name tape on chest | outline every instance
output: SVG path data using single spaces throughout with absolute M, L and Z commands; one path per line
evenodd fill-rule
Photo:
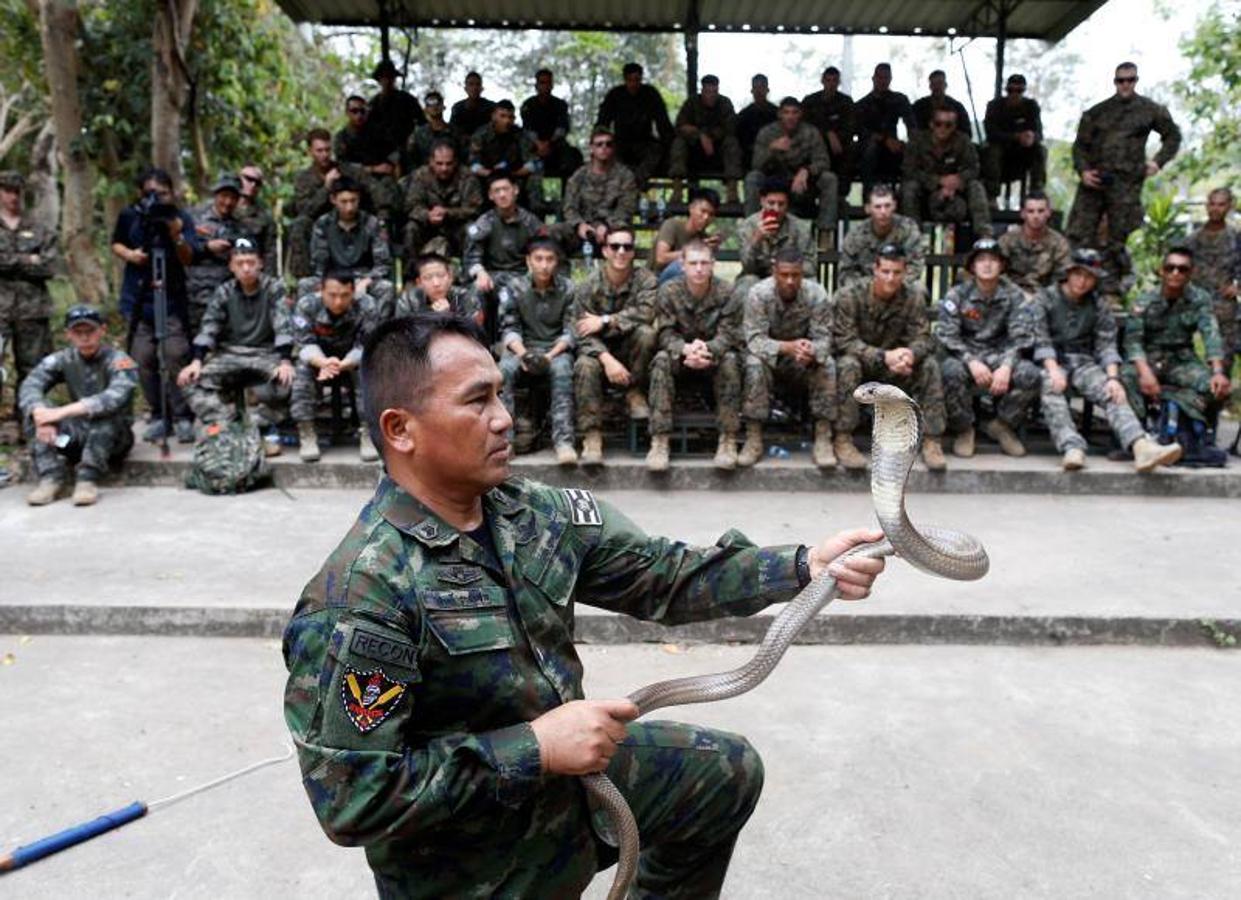
M 586 490 L 565 488 L 563 492 L 570 506 L 572 524 L 577 526 L 588 525 L 598 526 L 603 524 L 601 514 L 592 493 Z

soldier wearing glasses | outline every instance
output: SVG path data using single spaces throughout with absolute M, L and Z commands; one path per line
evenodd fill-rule
M 991 100 L 987 105 L 984 120 L 986 142 L 983 148 L 983 174 L 988 195 L 993 201 L 998 197 L 1002 183 L 1013 180 L 1029 178 L 1025 188 L 1026 193 L 1043 191 L 1046 179 L 1046 148 L 1042 142 L 1043 138 L 1040 107 L 1036 101 L 1025 96 L 1026 80 L 1023 75 L 1014 73 L 1007 79 L 1004 97 Z
M 566 231 L 571 232 L 561 242 L 567 247 L 576 247 L 585 241 L 601 248 L 609 230 L 632 224 L 637 205 L 638 189 L 634 174 L 624 165 L 616 161 L 616 139 L 607 128 L 596 127 L 592 132 L 590 142 L 590 160 L 569 178 L 564 190 L 563 209 Z

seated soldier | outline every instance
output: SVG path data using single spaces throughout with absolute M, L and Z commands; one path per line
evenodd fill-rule
M 693 239 L 702 239 L 717 253 L 723 236 L 718 230 L 712 233 L 710 229 L 718 211 L 720 200 L 718 193 L 708 188 L 697 188 L 690 191 L 687 216 L 669 217 L 661 224 L 651 251 L 650 268 L 658 277 L 659 285 L 682 274 L 681 261 L 684 247 Z
M 292 318 L 292 330 L 296 356 L 290 408 L 290 415 L 299 427 L 299 456 L 303 462 L 314 462 L 320 459 L 315 420 L 321 386 L 341 380 L 357 385 L 354 374 L 360 367 L 363 342 L 378 324 L 378 310 L 375 301 L 368 294 L 356 292 L 354 277 L 347 271 L 331 271 L 325 276 L 321 289 L 298 299 Z M 374 461 L 379 457 L 365 428 L 361 430 L 359 454 L 362 461 Z M 356 390 L 354 396 L 360 399 L 362 391 Z
M 583 159 L 580 150 L 568 143 L 567 136 L 571 129 L 568 105 L 566 101 L 553 95 L 554 75 L 550 69 L 542 68 L 535 73 L 535 94 L 526 99 L 520 107 L 522 129 L 533 142 L 536 153 L 542 164 L 544 176 L 566 178 L 582 165 Z
M 469 165 L 471 173 L 484 181 L 497 173 L 508 173 L 514 180 L 527 208 L 537 210 L 542 207 L 543 197 L 541 178 L 542 163 L 529 136 L 515 125 L 516 114 L 512 100 L 502 99 L 491 110 L 489 122 L 475 131 L 470 140 L 469 153 Z
M 501 294 L 526 272 L 526 248 L 533 238 L 547 234 L 541 219 L 517 204 L 519 190 L 511 176 L 502 173 L 492 176 L 488 185 L 488 194 L 492 207 L 467 228 L 463 264 L 467 278 L 471 280 L 477 304 L 484 313 L 485 326 L 490 334 L 495 335 Z
M 869 280 L 853 280 L 835 294 L 833 341 L 838 355 L 837 374 L 839 389 L 835 452 L 842 465 L 851 470 L 865 470 L 867 462 L 852 440 L 860 419 L 860 410 L 852 392 L 864 382 L 877 381 L 899 387 L 918 403 L 923 413 L 924 432 L 921 452 L 924 463 L 930 471 L 943 471 L 946 467 L 941 444 L 946 422 L 943 386 L 930 328 L 927 297 L 921 282 L 910 282 L 907 276 L 907 262 L 904 247 L 894 242 L 876 248 Z
M 231 173 L 224 173 L 218 177 L 212 187 L 212 198 L 191 211 L 198 242 L 191 265 L 187 268 L 187 287 L 189 295 L 189 326 L 191 334 L 196 331 L 210 298 L 218 286 L 229 279 L 228 262 L 234 240 L 248 235 L 235 215 L 240 196 L 241 185 L 239 179 Z
M 381 321 L 391 317 L 394 303 L 394 288 L 391 279 L 391 249 L 386 228 L 378 216 L 360 210 L 361 192 L 360 185 L 347 175 L 334 180 L 329 191 L 333 209 L 319 218 L 313 228 L 311 242 L 312 273 L 315 280 L 320 282 L 328 270 L 350 270 L 355 274 L 357 292 L 370 294 L 377 302 Z M 311 293 L 318 286 L 305 279 L 299 286 L 298 293 Z
M 1129 405 L 1119 374 L 1121 358 L 1117 348 L 1117 326 L 1107 299 L 1095 289 L 1104 275 L 1099 252 L 1084 247 L 1073 252 L 1066 270 L 1060 276 L 1057 284 L 1042 289 L 1034 296 L 1035 332 L 1034 360 L 1043 365 L 1041 399 L 1043 416 L 1066 472 L 1085 467 L 1087 443 L 1074 426 L 1068 400 L 1072 392 L 1105 409 L 1109 425 L 1121 447 L 1132 452 L 1138 472 L 1145 472 L 1180 459 L 1182 449 L 1179 444 L 1160 445 L 1148 436 Z
M 762 128 L 776 121 L 778 116 L 778 108 L 767 99 L 770 91 L 768 77 L 761 73 L 757 73 L 751 77 L 751 90 L 752 102 L 738 112 L 736 130 L 743 157 L 743 169 L 748 171 L 751 166 L 753 151 L 758 134 Z
M 906 148 L 902 165 L 901 206 L 905 213 L 917 218 L 925 217 L 938 222 L 969 223 L 976 237 L 991 234 L 990 212 L 985 191 L 980 180 L 980 169 L 977 153 L 968 135 L 958 128 L 956 113 L 949 109 L 941 109 L 933 112 L 929 131 L 914 131 Z
M 434 146 L 441 141 L 449 143 L 458 157 L 462 151 L 456 133 L 444 118 L 444 102 L 442 94 L 437 91 L 430 91 L 423 96 L 423 109 L 426 116 L 426 122 L 417 126 L 411 134 L 406 145 L 406 156 L 416 168 L 430 163 Z
M 520 377 L 550 375 L 552 432 L 553 444 L 558 464 L 571 467 L 577 463 L 573 426 L 573 296 L 570 281 L 558 273 L 561 249 L 549 238 L 538 238 L 531 242 L 526 257 L 528 275 L 514 282 L 500 311 L 500 321 L 502 354 L 499 365 L 503 380 L 502 399 L 510 415 L 514 415 L 516 385 Z
M 746 213 L 752 214 L 758 211 L 763 185 L 770 179 L 784 180 L 789 198 L 803 214 L 809 214 L 817 204 L 817 228 L 833 233 L 837 221 L 838 181 L 831 169 L 830 159 L 822 136 L 814 126 L 802 121 L 802 106 L 797 98 L 789 96 L 781 100 L 777 121 L 763 128 L 756 138 L 751 171 L 746 177 Z
M 1025 97 L 1026 79 L 1020 74 L 1012 74 L 1007 79 L 1004 97 L 988 101 L 984 121 L 986 135 L 982 163 L 989 198 L 993 201 L 998 198 L 1002 184 L 1015 179 L 1025 180 L 1028 174 L 1027 193 L 1042 191 L 1046 180 L 1046 165 L 1047 151 L 1044 145 L 1039 104 L 1035 101 Z
M 332 151 L 338 162 L 350 165 L 350 171 L 345 172 L 357 182 L 366 203 L 366 209 L 378 216 L 390 230 L 400 206 L 401 194 L 397 178 L 402 147 L 392 144 L 389 137 L 381 128 L 381 123 L 370 123 L 370 106 L 364 98 L 354 95 L 347 98 L 347 125 L 337 132 L 333 140 Z
M 186 401 L 204 426 L 231 420 L 235 412 L 222 395 L 225 391 L 253 387 L 258 403 L 254 414 L 259 425 L 273 429 L 279 424 L 294 376 L 292 357 L 294 347 L 290 321 L 291 301 L 281 281 L 264 273 L 257 247 L 248 237 L 236 240 L 229 263 L 232 278 L 218 287 L 206 309 L 201 328 L 192 345 L 194 359 L 177 375 L 177 384 L 186 390 Z M 280 442 L 269 439 L 264 444 L 268 456 L 281 453 Z
M 872 76 L 872 91 L 856 102 L 855 109 L 855 122 L 858 136 L 857 149 L 858 168 L 865 194 L 878 182 L 891 182 L 899 178 L 906 146 L 898 137 L 898 125 L 903 124 L 908 139 L 917 130 L 910 101 L 905 94 L 891 90 L 892 72 L 890 64 L 885 62 L 875 65 Z
M 582 464 L 603 465 L 602 412 L 604 382 L 627 389 L 625 396 L 630 418 L 637 420 L 650 418 L 645 394 L 650 363 L 655 349 L 654 317 L 656 280 L 649 270 L 635 266 L 635 235 L 629 226 L 610 231 L 604 244 L 604 264 L 593 269 L 575 288 L 573 317 L 579 344 L 574 369 L 574 384 L 578 415 L 578 429 L 583 435 Z
M 29 505 L 40 506 L 53 502 L 65 486 L 69 465 L 74 465 L 76 478 L 72 498 L 75 506 L 93 505 L 98 499 L 97 481 L 113 466 L 123 460 L 133 445 L 132 399 L 138 384 L 138 366 L 129 355 L 104 343 L 108 331 L 102 313 L 90 306 L 74 305 L 65 316 L 65 335 L 69 346 L 45 356 L 19 386 L 18 402 L 39 483 L 26 499 Z M 70 403 L 55 407 L 48 396 L 53 388 L 62 382 L 67 387 Z
M 823 137 L 832 169 L 838 179 L 838 192 L 842 200 L 848 196 L 853 178 L 856 128 L 855 117 L 855 105 L 851 96 L 839 90 L 841 79 L 840 70 L 834 66 L 828 66 L 823 71 L 821 78 L 822 89 L 802 97 L 803 117 L 806 122 L 816 128 Z
M 483 82 L 480 73 L 470 71 L 465 77 L 463 86 L 467 97 L 452 105 L 449 122 L 458 138 L 459 145 L 463 148 L 467 147 L 474 133 L 489 122 L 495 102 L 482 96 L 483 90 Z
M 746 438 L 737 458 L 737 466 L 753 466 L 763 457 L 763 427 L 770 416 L 773 394 L 787 400 L 798 391 L 808 393 L 815 436 L 812 454 L 814 465 L 824 469 L 836 466 L 832 448 L 832 423 L 836 416 L 836 372 L 831 350 L 832 306 L 822 285 L 804 277 L 802 252 L 790 247 L 777 251 L 771 276 L 753 285 L 743 303 L 743 334 L 745 342 L 744 396 L 741 413 L 746 423 Z
M 789 190 L 787 182 L 773 178 L 763 183 L 761 189 L 760 210 L 744 219 L 737 227 L 736 238 L 740 248 L 741 272 L 734 285 L 739 304 L 743 305 L 749 290 L 757 282 L 772 275 L 775 255 L 782 249 L 789 248 L 796 249 L 802 257 L 804 275 L 814 281 L 818 275 L 818 250 L 807 222 L 789 213 Z
M 719 424 L 719 441 L 713 464 L 721 470 L 736 468 L 742 385 L 742 303 L 723 280 L 714 276 L 714 251 L 704 241 L 694 241 L 685 247 L 683 260 L 684 274 L 660 286 L 656 299 L 657 351 L 652 361 L 649 395 L 651 410 L 650 428 L 651 444 L 646 460 L 648 471 L 663 472 L 669 468 L 669 440 L 678 385 L 693 380 L 710 380 Z
M 615 158 L 615 139 L 608 130 L 596 127 L 592 132 L 590 142 L 590 159 L 568 179 L 563 192 L 562 211 L 564 222 L 562 244 L 567 248 L 576 248 L 583 242 L 590 242 L 595 250 L 599 250 L 609 229 L 631 226 L 637 208 L 638 188 L 633 173 Z
M 483 202 L 482 193 L 477 179 L 457 163 L 455 146 L 444 140 L 433 145 L 430 161 L 412 174 L 406 185 L 404 206 L 407 219 L 404 245 L 406 264 L 411 264 L 416 257 L 426 253 L 436 253 L 446 256 L 458 256 L 463 252 L 466 226 L 478 216 Z
M 438 254 L 425 254 L 416 260 L 412 269 L 414 279 L 407 283 L 406 289 L 397 300 L 396 315 L 403 316 L 425 311 L 438 312 L 471 319 L 480 326 L 483 321 L 483 314 L 473 293 L 465 287 L 456 286 L 453 282 L 453 268 L 450 260 Z
M 1212 426 L 1217 408 L 1230 396 L 1231 384 L 1223 363 L 1224 352 L 1219 326 L 1214 316 L 1212 298 L 1205 290 L 1190 283 L 1194 264 L 1193 252 L 1185 247 L 1173 247 L 1165 254 L 1160 272 L 1161 288 L 1144 293 L 1131 305 L 1124 338 L 1126 362 L 1122 374 L 1130 402 L 1140 419 L 1149 419 L 1158 414 L 1162 403 L 1175 404 L 1179 411 L 1206 426 Z M 1207 364 L 1200 359 L 1194 345 L 1195 332 L 1202 338 Z
M 673 180 L 672 203 L 683 203 L 684 179 L 691 174 L 723 174 L 729 204 L 738 202 L 737 182 L 743 175 L 741 167 L 741 148 L 736 136 L 736 117 L 732 102 L 728 97 L 720 95 L 718 76 L 708 74 L 701 78 L 701 93 L 685 100 L 678 113 L 670 152 L 669 175 Z
M 331 211 L 330 189 L 335 181 L 348 169 L 357 168 L 332 159 L 332 137 L 326 129 L 316 128 L 307 133 L 307 144 L 311 161 L 310 165 L 296 174 L 293 184 L 293 198 L 285 207 L 291 218 L 286 233 L 288 247 L 289 273 L 299 279 L 311 276 L 310 243 L 313 226 L 319 217 Z
M 1016 433 L 1038 396 L 1040 380 L 1038 368 L 1023 356 L 1033 348 L 1032 319 L 1022 292 L 1002 275 L 1006 261 L 997 241 L 985 237 L 975 242 L 965 262 L 972 278 L 954 287 L 940 303 L 936 335 L 941 349 L 940 361 L 948 428 L 956 434 L 952 452 L 961 457 L 973 457 L 975 447 L 973 397 L 989 394 L 996 413 L 981 428 L 1010 456 L 1023 456 L 1026 451 Z
M 1006 276 L 1029 296 L 1059 282 L 1069 262 L 1070 248 L 1067 238 L 1049 226 L 1052 209 L 1047 196 L 1041 192 L 1030 192 L 1023 199 L 1020 212 L 1021 224 L 1018 228 L 1011 228 L 999 237 L 998 241 L 1007 258 Z
M 922 284 L 925 270 L 925 241 L 917 222 L 913 218 L 896 213 L 896 197 L 891 187 L 885 184 L 876 184 L 868 193 L 864 208 L 868 219 L 850 226 L 843 242 L 837 276 L 838 287 L 844 287 L 856 281 L 870 282 L 879 248 L 889 244 L 901 247 L 905 276 L 905 284 L 910 288 Z
M 645 189 L 647 180 L 659 169 L 674 131 L 664 100 L 657 88 L 643 82 L 644 68 L 636 62 L 627 62 L 622 69 L 623 83 L 609 90 L 599 108 L 595 123 L 596 129 L 603 129 L 615 136 L 616 156 L 632 171 L 639 189 Z

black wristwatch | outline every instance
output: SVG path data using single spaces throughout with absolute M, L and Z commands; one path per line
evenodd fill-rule
M 799 583 L 799 587 L 804 588 L 812 581 L 808 559 L 809 549 L 806 545 L 801 545 L 797 551 L 795 559 L 795 565 L 796 573 Z

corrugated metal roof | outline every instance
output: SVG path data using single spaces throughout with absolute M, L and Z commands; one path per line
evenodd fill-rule
M 1007 37 L 1059 40 L 1102 5 L 1107 0 L 834 0 L 617 0 L 385 0 L 389 21 L 394 25 L 433 27 L 524 28 L 643 31 L 683 31 L 696 12 L 701 31 L 931 35 L 994 36 L 997 31 L 997 9 L 1008 8 Z M 344 25 L 379 25 L 381 0 L 276 0 L 294 21 Z

